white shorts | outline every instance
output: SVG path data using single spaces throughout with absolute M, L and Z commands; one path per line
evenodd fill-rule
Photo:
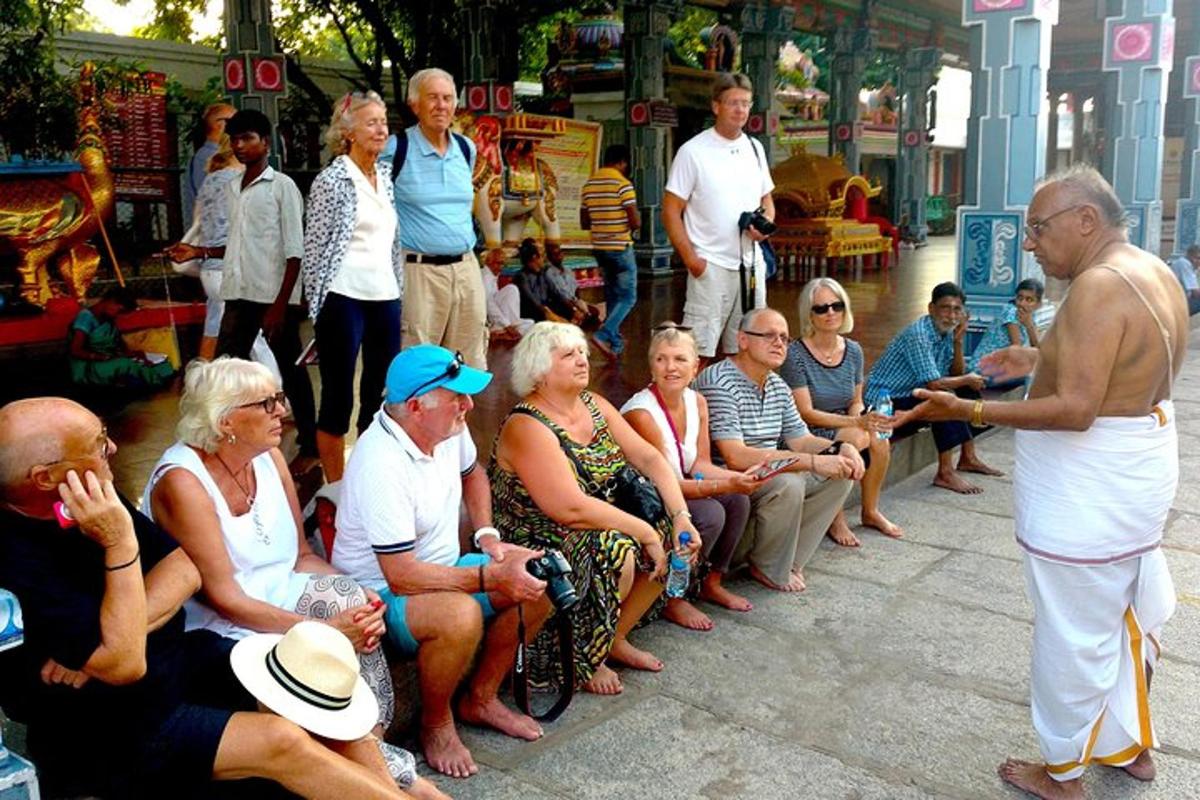
M 709 264 L 699 279 L 688 273 L 686 296 L 682 324 L 691 328 L 700 356 L 711 358 L 717 355 L 718 342 L 722 353 L 737 354 L 737 329 L 743 315 L 740 295 L 740 273 L 738 269 L 729 269 Z M 755 266 L 756 284 L 754 295 L 754 308 L 766 307 L 766 280 L 765 265 L 760 262 Z

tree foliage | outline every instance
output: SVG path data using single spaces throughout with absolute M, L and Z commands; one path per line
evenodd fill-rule
M 0 0 L 0 149 L 7 158 L 19 153 L 28 158 L 56 158 L 70 152 L 74 145 L 76 104 L 70 80 L 56 71 L 54 39 L 82 9 L 82 0 Z

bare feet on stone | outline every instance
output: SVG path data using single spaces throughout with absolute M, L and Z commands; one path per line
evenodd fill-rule
M 1004 781 L 1043 800 L 1080 800 L 1085 797 L 1080 779 L 1062 782 L 1055 781 L 1047 772 L 1044 764 L 1009 758 L 998 769 L 998 775 Z
M 902 538 L 904 534 L 903 529 L 886 518 L 879 511 L 869 513 L 865 511 L 862 515 L 861 520 L 863 526 L 873 528 L 877 530 L 883 534 L 892 538 Z
M 749 571 L 752 577 L 766 587 L 775 591 L 788 592 L 800 592 L 805 590 L 806 586 L 802 574 L 796 571 L 791 572 L 788 583 L 781 585 L 774 582 L 763 573 L 756 566 L 752 564 Z
M 544 734 L 541 726 L 531 717 L 508 708 L 496 696 L 485 702 L 472 701 L 466 694 L 458 705 L 459 720 L 480 727 L 489 727 L 513 737 L 531 741 L 541 738 Z
M 588 692 L 601 695 L 618 695 L 624 690 L 618 675 L 609 667 L 605 664 L 601 664 L 595 671 L 592 678 L 582 683 L 581 688 Z
M 968 482 L 963 479 L 953 472 L 945 474 L 939 472 L 935 477 L 932 485 L 943 488 L 962 494 L 979 494 L 983 492 L 982 488 Z
M 1150 749 L 1147 749 L 1142 751 L 1134 761 L 1121 768 L 1131 776 L 1140 781 L 1147 782 L 1153 781 L 1156 777 L 1156 766 L 1152 758 Z
M 700 596 L 707 601 L 715 603 L 731 610 L 745 612 L 753 609 L 753 604 L 746 598 L 731 592 L 722 585 L 720 573 L 713 571 L 706 576 L 702 584 Z
M 859 547 L 861 543 L 846 523 L 844 515 L 840 514 L 835 519 L 826 534 L 837 544 L 842 547 L 853 548 Z
M 617 638 L 614 642 L 609 654 L 609 660 L 628 667 L 645 671 L 658 672 L 663 669 L 663 663 L 650 653 L 635 647 L 623 638 Z
M 423 727 L 420 734 L 420 741 L 426 760 L 430 767 L 447 776 L 457 778 L 467 778 L 479 771 L 469 751 L 459 738 L 453 720 L 440 725 L 431 727 Z
M 960 458 L 957 468 L 958 471 L 999 477 L 1005 474 L 1001 471 L 993 468 L 978 459 L 964 459 Z
M 664 618 L 680 626 L 691 630 L 702 631 L 709 631 L 713 629 L 713 620 L 689 602 L 681 598 L 669 598 L 666 603 L 663 613 Z

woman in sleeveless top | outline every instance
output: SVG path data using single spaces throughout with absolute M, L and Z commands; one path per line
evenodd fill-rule
M 200 571 L 203 592 L 186 603 L 188 629 L 207 629 L 236 640 L 255 632 L 284 633 L 302 619 L 318 619 L 346 634 L 359 653 L 363 677 L 379 701 L 380 716 L 375 735 L 382 736 L 393 718 L 395 701 L 390 674 L 379 642 L 384 632 L 383 608 L 376 595 L 336 571 L 310 548 L 303 534 L 296 491 L 279 446 L 287 401 L 270 372 L 257 363 L 224 357 L 212 362 L 194 360 L 187 370 L 177 429 L 178 441 L 167 450 L 153 470 L 142 500 L 143 511 L 175 538 Z M 380 742 L 393 779 L 423 797 L 443 797 L 430 782 L 416 783 L 415 764 L 410 753 Z
M 878 504 L 891 456 L 890 439 L 880 439 L 877 434 L 893 427 L 893 419 L 866 410 L 863 399 L 864 381 L 864 357 L 861 345 L 843 336 L 853 330 L 853 317 L 848 295 L 835 279 L 818 277 L 804 286 L 798 305 L 801 337 L 792 342 L 779 373 L 791 389 L 799 413 L 814 435 L 851 444 L 862 453 L 867 469 L 861 481 L 862 506 L 861 523 L 897 539 L 904 531 L 880 513 Z M 848 525 L 843 511 L 839 511 L 827 533 L 838 545 L 858 548 L 860 542 Z
M 692 539 L 686 554 L 693 559 L 700 543 L 677 483 L 663 457 L 631 428 L 610 403 L 586 390 L 589 379 L 586 339 L 577 327 L 563 323 L 544 322 L 536 324 L 514 350 L 512 382 L 515 392 L 523 398 L 502 425 L 489 465 L 496 525 L 508 541 L 534 549 L 560 549 L 574 570 L 570 577 L 581 599 L 571 610 L 574 632 L 574 676 L 559 675 L 557 625 L 546 624 L 529 650 L 530 685 L 545 687 L 571 679 L 588 691 L 614 695 L 623 689 L 608 661 L 650 671 L 662 670 L 662 661 L 630 644 L 628 634 L 659 602 L 667 566 L 665 547 L 677 547 L 680 532 L 689 532 Z M 642 521 L 605 500 L 604 487 L 628 462 L 653 482 L 662 497 L 668 517 Z M 572 461 L 578 462 L 584 474 L 579 474 Z
M 699 359 L 695 342 L 689 330 L 666 322 L 656 329 L 648 347 L 652 384 L 631 397 L 620 410 L 627 421 L 645 439 L 663 454 L 672 468 L 702 541 L 702 554 L 708 568 L 700 581 L 693 581 L 697 596 L 739 612 L 752 609 L 751 602 L 721 586 L 750 515 L 750 494 L 762 484 L 749 473 L 718 468 L 711 462 L 707 404 L 704 397 L 688 386 L 698 373 Z M 710 631 L 713 621 L 684 598 L 669 598 L 666 603 L 663 617 L 684 627 Z

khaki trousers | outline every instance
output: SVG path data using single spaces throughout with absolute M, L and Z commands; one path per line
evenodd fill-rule
M 812 556 L 837 513 L 843 506 L 853 484 L 850 480 L 818 479 L 807 473 L 787 472 L 775 477 L 751 495 L 751 514 L 734 559 L 735 564 L 746 560 L 755 566 L 773 582 L 782 585 L 789 581 L 792 570 L 802 569 Z
M 467 364 L 480 369 L 486 369 L 488 335 L 486 316 L 486 300 L 477 259 L 473 253 L 468 253 L 458 262 L 446 265 L 406 262 L 402 319 L 402 344 L 404 348 L 421 343 L 430 343 L 461 352 Z

